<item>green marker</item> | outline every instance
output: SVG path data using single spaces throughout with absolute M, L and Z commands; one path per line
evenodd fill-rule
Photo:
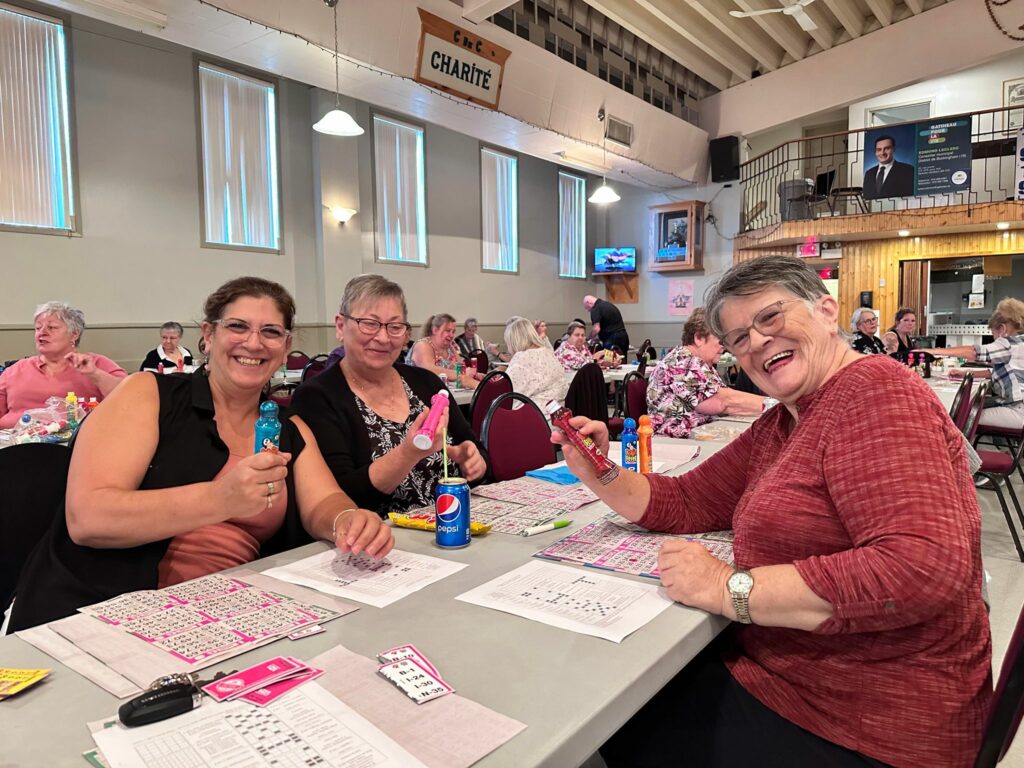
M 521 533 L 522 536 L 530 536 L 558 529 L 569 526 L 572 522 L 571 520 L 558 520 L 546 524 L 524 529 Z

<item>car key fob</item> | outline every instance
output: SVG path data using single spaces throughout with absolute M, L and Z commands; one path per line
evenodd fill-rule
M 192 683 L 174 683 L 146 691 L 139 696 L 123 704 L 118 711 L 119 720 L 127 727 L 133 727 L 160 721 L 170 717 L 190 711 L 201 704 L 202 695 Z

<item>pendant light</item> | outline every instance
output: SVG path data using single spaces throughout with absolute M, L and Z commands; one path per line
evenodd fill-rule
M 333 9 L 334 36 L 335 79 L 336 106 L 313 125 L 313 129 L 319 133 L 338 136 L 358 136 L 365 132 L 348 113 L 341 109 L 340 104 L 339 75 L 338 17 L 337 0 L 324 0 L 325 4 Z
M 607 185 L 606 174 L 602 174 L 602 184 L 588 199 L 589 203 L 604 205 L 616 202 L 621 199 L 611 186 Z M 603 149 L 604 157 L 603 166 L 607 167 L 607 135 L 603 132 Z M 598 114 L 598 119 L 603 123 L 605 115 L 602 108 Z

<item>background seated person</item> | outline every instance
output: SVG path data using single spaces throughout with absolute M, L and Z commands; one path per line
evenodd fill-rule
M 543 320 L 536 320 L 534 323 L 534 327 L 538 335 L 547 347 L 552 348 L 552 344 L 547 335 L 547 323 Z
M 938 356 L 964 357 L 967 361 L 992 364 L 992 370 L 971 368 L 971 373 L 976 377 L 991 378 L 994 394 L 985 405 L 979 424 L 1018 430 L 1024 429 L 1024 326 L 1024 302 L 1011 298 L 1000 300 L 988 323 L 994 339 L 990 344 L 923 350 Z
M 734 529 L 734 567 L 714 557 L 699 543 L 676 539 L 664 544 L 657 558 L 661 581 L 671 599 L 738 622 L 722 634 L 720 644 L 693 660 L 600 749 L 608 767 L 681 765 L 720 768 L 761 765 L 844 768 L 974 765 L 992 699 L 991 636 L 981 593 L 980 512 L 961 435 L 923 380 L 883 356 L 857 355 L 838 332 L 838 305 L 813 269 L 795 257 L 768 256 L 731 267 L 706 299 L 709 325 L 761 389 L 781 401 L 744 432 L 690 472 L 674 478 L 624 471 L 602 486 L 590 466 L 556 431 L 570 469 L 617 513 L 649 530 L 676 533 Z M 607 427 L 579 417 L 574 425 L 607 450 Z M 906 451 L 865 450 L 865 446 L 906 446 Z
M 161 344 L 147 354 L 139 369 L 158 369 L 162 364 L 164 369 L 173 368 L 180 372 L 184 371 L 185 366 L 191 368 L 194 364 L 193 357 L 190 351 L 180 345 L 183 334 L 183 328 L 179 323 L 171 321 L 162 325 L 160 330 Z
M 885 347 L 881 339 L 877 337 L 878 323 L 878 318 L 874 310 L 868 307 L 860 307 L 854 311 L 851 320 L 851 331 L 854 335 L 851 344 L 852 348 L 862 354 L 885 354 Z
M 0 380 L 0 428 L 9 428 L 15 425 L 26 410 L 42 408 L 49 397 L 57 396 L 63 399 L 69 392 L 74 392 L 79 399 L 95 397 L 99 402 L 106 398 L 127 375 L 123 368 L 105 356 L 93 353 L 81 352 L 77 349 L 86 326 L 83 312 L 63 302 L 48 302 L 37 307 L 34 317 L 34 339 L 37 355 L 20 360 L 5 368 Z
M 73 447 L 64 512 L 30 557 L 22 572 L 11 622 L 16 630 L 71 614 L 80 607 L 131 591 L 163 587 L 236 566 L 317 538 L 332 542 L 339 550 L 384 557 L 394 545 L 391 532 L 372 511 L 362 510 L 336 485 L 307 426 L 297 417 L 282 419 L 281 451 L 254 453 L 256 423 L 262 390 L 290 351 L 294 302 L 282 285 L 254 277 L 241 277 L 224 284 L 206 299 L 202 329 L 210 357 L 207 368 L 186 376 L 133 375 L 82 425 Z
M 447 313 L 440 313 L 431 316 L 422 327 L 420 339 L 414 343 L 405 360 L 412 365 L 428 370 L 436 375 L 445 374 L 450 387 L 475 388 L 486 372 L 467 374 L 464 361 L 458 347 L 454 342 L 455 332 L 455 319 Z M 463 371 L 457 382 L 456 372 L 459 366 Z
M 704 308 L 697 307 L 683 325 L 682 344 L 667 353 L 649 373 L 647 395 L 648 410 L 655 433 L 686 439 L 692 429 L 721 415 L 758 415 L 765 407 L 766 398 L 726 387 L 717 373 L 716 365 L 723 352 L 722 344 L 710 331 L 706 321 Z
M 490 362 L 502 360 L 508 361 L 508 356 L 500 354 L 497 344 L 486 342 L 478 335 L 478 322 L 476 318 L 467 318 L 464 324 L 464 332 L 455 337 L 455 341 L 463 358 L 470 359 L 474 351 L 484 351 L 487 355 Z
M 555 352 L 556 358 L 566 372 L 578 370 L 590 362 L 597 362 L 604 367 L 609 367 L 613 361 L 607 359 L 603 349 L 597 352 L 590 352 L 587 345 L 585 327 L 582 322 L 573 321 L 568 327 L 563 341 Z
M 917 330 L 916 314 L 912 308 L 902 307 L 896 312 L 894 325 L 888 330 L 897 336 L 897 345 L 896 354 L 905 360 L 908 352 L 916 348 L 916 344 L 910 338 Z
M 442 426 L 448 425 L 450 473 L 474 482 L 486 475 L 487 463 L 461 410 L 452 402 L 428 450 L 419 450 L 411 440 L 428 415 L 430 398 L 444 387 L 431 371 L 395 362 L 401 353 L 408 330 L 406 301 L 400 286 L 376 274 L 354 277 L 345 288 L 335 326 L 347 352 L 340 363 L 301 385 L 293 395 L 292 409 L 308 423 L 336 480 L 358 505 L 383 513 L 433 504 L 433 490 L 443 471 Z
M 507 321 L 504 336 L 505 343 L 512 357 L 506 372 L 512 381 L 514 391 L 530 397 L 547 416 L 545 407 L 548 401 L 554 400 L 563 405 L 568 386 L 565 371 L 553 352 L 537 334 L 532 322 L 523 317 L 513 316 Z

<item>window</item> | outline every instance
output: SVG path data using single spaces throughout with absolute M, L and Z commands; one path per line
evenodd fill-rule
M 875 127 L 930 118 L 931 113 L 932 101 L 918 103 L 898 105 L 869 109 L 869 127 Z
M 518 215 L 517 158 L 488 149 L 481 149 L 482 262 L 482 267 L 484 271 L 518 272 Z
M 374 115 L 374 149 L 376 240 L 377 260 L 382 261 L 427 265 L 427 249 L 425 201 L 424 134 L 423 128 L 386 117 Z
M 0 114 L 0 225 L 48 230 L 71 231 L 75 229 L 75 204 L 73 191 L 65 32 L 62 21 L 0 3 Z
M 559 171 L 559 277 L 586 278 L 586 179 Z
M 203 243 L 207 244 L 279 251 L 281 247 L 279 202 L 276 89 L 273 84 L 202 62 L 198 65 L 203 191 Z

